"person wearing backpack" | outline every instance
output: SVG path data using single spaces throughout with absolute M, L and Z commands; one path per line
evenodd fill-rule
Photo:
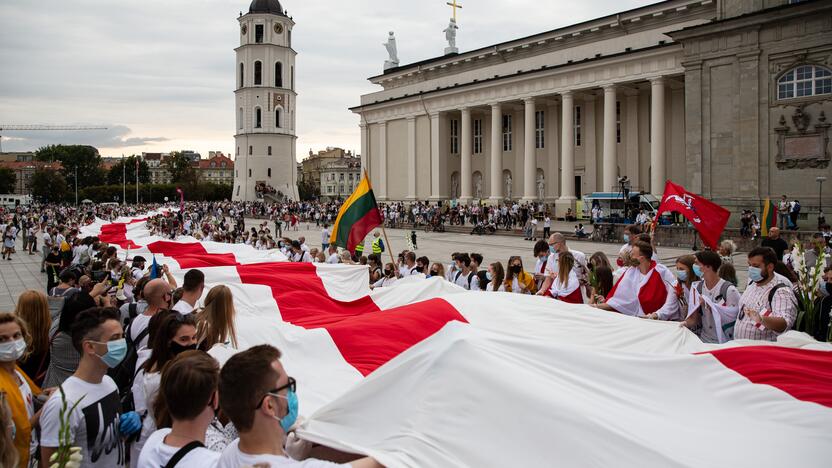
M 212 468 L 216 466 L 221 453 L 204 448 L 206 431 L 219 407 L 218 385 L 219 379 L 219 366 L 216 360 L 206 353 L 199 351 L 186 351 L 179 355 L 163 370 L 156 400 L 152 409 L 160 428 L 149 436 L 141 451 L 138 461 L 138 467 L 189 468 Z
M 787 280 L 774 272 L 774 268 L 777 261 L 776 255 L 773 250 L 767 247 L 758 247 L 748 253 L 748 271 L 749 283 L 740 300 L 739 307 L 739 314 L 735 326 L 734 339 L 745 339 L 775 341 L 779 335 L 792 328 L 797 316 L 797 307 L 796 298 Z
M 797 222 L 799 214 L 801 210 L 801 206 L 799 201 L 796 198 L 791 204 L 789 214 L 790 219 L 791 229 L 797 230 L 798 228 Z
M 695 254 L 696 260 L 693 266 L 693 271 L 703 279 L 692 284 L 691 291 L 695 290 L 688 300 L 688 315 L 683 324 L 691 330 L 697 330 L 701 340 L 706 343 L 722 343 L 731 339 L 741 296 L 735 286 L 719 277 L 718 272 L 721 265 L 721 259 L 718 253 L 708 250 L 702 250 Z M 706 299 L 697 301 L 693 301 L 694 293 Z M 713 302 L 717 307 L 713 307 L 705 302 Z
M 457 270 L 454 276 L 453 281 L 456 285 L 460 286 L 467 290 L 480 291 L 479 280 L 476 274 L 476 272 L 471 269 L 471 259 L 468 253 L 461 253 L 454 259 L 456 264 Z

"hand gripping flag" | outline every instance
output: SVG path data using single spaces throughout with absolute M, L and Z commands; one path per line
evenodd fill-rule
M 681 214 L 692 223 L 693 227 L 697 230 L 705 245 L 715 250 L 720 237 L 726 225 L 730 215 L 729 211 L 705 198 L 689 192 L 683 187 L 668 180 L 661 201 L 658 211 L 659 214 L 669 211 L 675 211 Z
M 335 221 L 330 238 L 330 243 L 346 249 L 352 252 L 357 244 L 363 241 L 365 236 L 373 229 L 381 224 L 381 217 L 370 182 L 365 172 L 361 181 L 349 198 L 343 204 Z

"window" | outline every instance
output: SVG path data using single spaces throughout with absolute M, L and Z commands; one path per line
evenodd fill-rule
M 616 101 L 616 142 L 621 144 L 621 105 L 620 101 Z
M 248 154 L 251 155 L 253 154 L 253 146 L 249 146 L 248 150 Z
M 239 108 L 238 117 L 238 127 L 239 129 L 243 129 L 244 125 L 244 112 L 243 107 Z M 239 148 L 237 152 L 239 155 Z
M 237 87 L 242 88 L 244 85 L 244 64 L 240 62 L 239 67 L 239 86 Z
M 342 173 L 339 174 L 339 179 L 340 181 L 344 181 L 344 174 Z
M 238 185 L 237 188 L 236 195 L 239 196 L 241 185 Z
M 270 179 L 271 175 L 271 168 L 268 168 L 267 171 L 267 175 Z
M 537 149 L 541 149 L 545 148 L 545 115 L 544 111 L 535 111 L 535 146 Z
M 502 117 L 502 129 L 503 151 L 512 151 L 512 116 L 509 114 L 504 114 Z
M 254 61 L 254 85 L 262 85 L 262 62 L 258 61 Z
M 275 71 L 274 69 L 275 77 L 275 87 L 283 87 L 282 64 L 281 62 L 276 62 L 275 65 Z
M 474 135 L 473 148 L 475 154 L 481 154 L 483 151 L 483 133 L 482 120 L 477 118 L 474 122 Z
M 236 153 L 234 154 L 238 156 L 240 153 L 240 148 L 241 147 L 237 146 Z
M 236 169 L 235 172 L 235 177 L 239 177 L 239 173 Z
M 802 65 L 790 70 L 779 78 L 778 83 L 778 99 L 786 99 L 828 94 L 832 93 L 832 72 L 825 68 L 819 66 L 807 65 Z
M 355 174 L 351 173 L 349 175 L 349 180 L 352 181 L 354 180 L 354 175 Z
M 453 119 L 450 122 L 450 154 L 459 154 L 459 120 Z
M 255 128 L 262 128 L 262 113 L 261 109 L 259 107 L 255 108 Z
M 251 177 L 252 177 L 252 171 L 250 168 L 248 171 L 248 176 Z
M 291 45 L 292 33 L 291 29 L 287 29 L 287 46 L 291 48 Z
M 272 154 L 272 146 L 268 146 L 267 149 L 267 155 L 271 156 Z
M 277 128 L 281 128 L 281 109 L 276 107 L 275 112 L 275 127 Z
M 575 106 L 574 111 L 574 121 L 573 125 L 574 141 L 575 146 L 581 146 L 581 106 Z
M 258 25 L 255 25 L 255 43 L 262 43 L 264 38 L 264 25 L 260 24 L 256 24 Z
M 294 68 L 292 65 L 290 68 L 290 89 L 293 90 L 295 89 L 294 83 L 295 85 L 295 79 Z

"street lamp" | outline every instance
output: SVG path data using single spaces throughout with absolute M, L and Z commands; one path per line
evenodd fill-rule
M 822 208 L 822 186 L 823 182 L 827 180 L 827 177 L 823 176 L 819 176 L 815 178 L 819 185 L 819 208 L 818 221 L 819 225 L 826 220 L 821 218 L 824 218 Z

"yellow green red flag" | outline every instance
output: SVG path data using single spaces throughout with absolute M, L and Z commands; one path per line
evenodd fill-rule
M 373 229 L 381 224 L 382 220 L 370 182 L 365 172 L 359 184 L 351 195 L 341 207 L 330 236 L 330 243 L 346 249 L 350 252 L 354 251 L 355 246 L 364 240 L 365 236 Z

